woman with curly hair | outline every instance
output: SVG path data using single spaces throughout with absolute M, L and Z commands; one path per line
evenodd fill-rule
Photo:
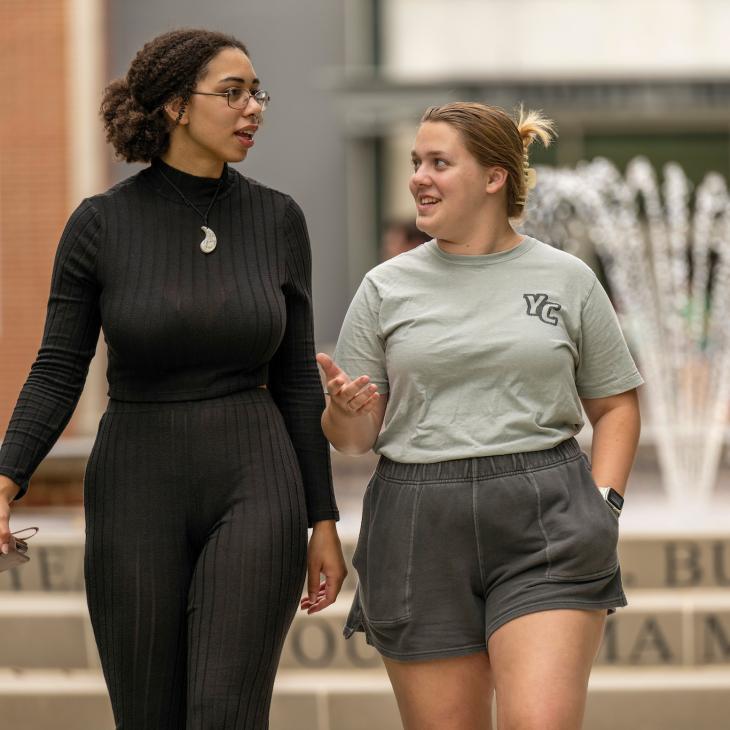
M 534 176 L 527 152 L 535 138 L 549 144 L 554 126 L 538 112 L 522 113 L 516 120 L 497 107 L 473 103 L 452 103 L 425 111 L 413 146 L 410 191 L 415 201 L 418 227 L 433 239 L 374 268 L 366 275 L 347 313 L 333 358 L 319 354 L 331 396 L 321 422 L 334 447 L 352 454 L 374 449 L 381 457 L 365 495 L 361 530 L 353 559 L 360 583 L 344 630 L 347 637 L 360 630 L 383 657 L 406 730 L 490 730 L 494 695 L 499 730 L 580 730 L 591 664 L 600 644 L 607 613 L 626 604 L 617 560 L 618 516 L 638 440 L 640 420 L 636 388 L 643 382 L 627 349 L 610 302 L 593 272 L 578 259 L 515 230 L 511 220 L 521 217 Z M 593 425 L 592 466 L 574 438 L 583 425 L 583 408 Z
M 247 158 L 270 97 L 261 88 L 245 45 L 231 36 L 203 30 L 178 30 L 157 37 L 140 50 L 125 77 L 108 86 L 101 106 L 108 139 L 124 160 L 152 163 L 139 173 L 80 204 L 68 222 L 57 251 L 42 345 L 17 403 L 0 452 L 0 547 L 7 552 L 9 503 L 25 494 L 31 474 L 62 432 L 77 403 L 102 327 L 108 348 L 109 403 L 100 423 L 85 475 L 86 550 L 85 571 L 89 611 L 117 726 L 126 730 L 267 728 L 273 681 L 285 635 L 297 609 L 306 572 L 309 586 L 301 607 L 312 614 L 333 603 L 346 573 L 335 525 L 338 514 L 333 494 L 328 449 L 318 421 L 324 402 L 314 356 L 311 295 L 311 255 L 304 217 L 298 205 L 287 195 L 246 178 L 227 165 Z M 307 525 L 314 529 L 307 546 Z

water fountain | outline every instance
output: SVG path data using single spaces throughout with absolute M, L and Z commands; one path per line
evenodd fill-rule
M 663 482 L 672 502 L 686 506 L 690 494 L 693 504 L 706 509 L 713 495 L 728 424 L 730 379 L 730 199 L 723 176 L 711 172 L 695 190 L 678 164 L 665 165 L 661 187 L 649 161 L 638 157 L 629 164 L 624 176 L 606 159 L 596 159 L 572 169 L 538 168 L 538 186 L 532 193 L 522 231 L 570 251 L 581 243 L 591 243 L 600 258 L 624 332 L 646 382 L 643 393 L 645 430 L 654 435 Z

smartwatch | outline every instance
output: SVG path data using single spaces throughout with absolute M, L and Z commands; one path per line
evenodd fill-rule
M 624 498 L 615 490 L 611 487 L 605 486 L 598 488 L 607 504 L 613 511 L 617 518 L 620 516 L 624 502 Z

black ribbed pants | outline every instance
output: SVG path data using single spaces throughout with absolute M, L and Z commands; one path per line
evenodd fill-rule
M 255 389 L 219 398 L 171 403 L 136 403 L 112 401 L 103 417 L 88 464 L 85 482 L 86 535 L 85 576 L 90 615 L 118 730 L 261 730 L 267 728 L 274 678 L 285 635 L 296 612 L 305 577 L 307 525 L 304 495 L 297 459 L 281 416 L 267 390 Z

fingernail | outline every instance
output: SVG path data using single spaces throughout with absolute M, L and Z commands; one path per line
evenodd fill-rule
M 8 544 L 3 544 L 1 548 L 0 549 L 3 554 L 7 555 L 9 552 L 9 548 Z

